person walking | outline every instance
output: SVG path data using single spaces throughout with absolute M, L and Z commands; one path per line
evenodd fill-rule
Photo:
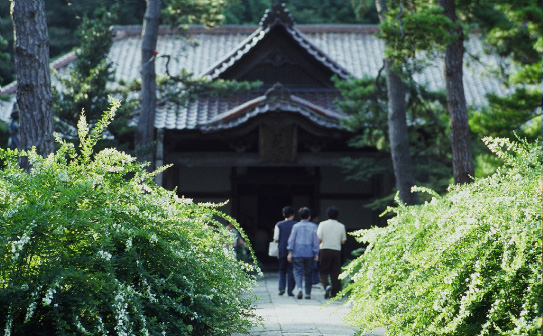
M 11 149 L 17 149 L 19 146 L 19 139 L 18 135 L 19 131 L 19 111 L 15 111 L 11 113 L 11 121 L 8 127 L 8 128 L 10 135 L 8 141 L 8 148 Z
M 320 278 L 318 265 L 318 261 L 314 261 L 314 266 L 312 274 L 312 284 L 314 285 L 318 285 L 320 282 Z M 315 227 L 318 227 L 319 221 L 318 216 L 312 216 L 311 221 L 311 222 L 315 223 Z
M 248 244 L 244 240 L 239 232 L 236 228 L 232 223 L 228 223 L 225 227 L 231 231 L 232 239 L 228 246 L 231 247 L 234 254 L 238 260 L 246 260 L 245 256 L 249 248 Z
M 344 224 L 337 221 L 339 215 L 339 211 L 335 206 L 331 206 L 326 210 L 328 220 L 322 222 L 318 225 L 317 234 L 320 242 L 319 263 L 319 273 L 322 284 L 325 290 L 325 299 L 336 296 L 341 289 L 341 282 L 338 277 L 341 271 L 341 246 L 346 242 L 346 232 Z
M 319 247 L 319 240 L 317 234 L 317 227 L 314 223 L 310 221 L 311 217 L 311 209 L 304 207 L 299 209 L 298 213 L 301 220 L 293 226 L 288 242 L 287 249 L 289 252 L 287 256 L 287 260 L 293 263 L 293 271 L 296 285 L 298 289 L 298 293 L 297 298 L 301 300 L 303 295 L 302 290 L 305 282 L 305 299 L 311 299 L 312 279 L 312 274 L 314 265 L 314 261 L 318 261 Z
M 294 296 L 293 291 L 295 286 L 295 282 L 293 272 L 293 264 L 287 261 L 288 249 L 287 251 L 288 240 L 292 230 L 293 226 L 298 222 L 294 220 L 295 214 L 295 209 L 291 206 L 285 206 L 282 210 L 284 220 L 279 222 L 275 225 L 273 238 L 275 242 L 278 242 L 278 252 L 279 274 L 279 286 L 278 284 L 279 295 L 283 295 L 286 287 L 288 296 Z

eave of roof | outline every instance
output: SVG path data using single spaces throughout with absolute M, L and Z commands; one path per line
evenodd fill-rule
M 50 64 L 50 68 L 57 70 L 61 69 L 75 61 L 77 59 L 76 52 L 72 51 L 62 56 L 54 61 Z M 14 94 L 17 89 L 17 81 L 15 81 L 3 87 L 4 88 L 0 87 L 0 95 L 9 94 Z
M 214 95 L 209 95 L 201 96 L 194 100 L 186 104 L 166 104 L 157 108 L 155 119 L 155 127 L 169 129 L 198 130 L 212 122 L 217 120 L 219 115 L 226 116 L 239 110 L 248 111 L 251 107 L 260 106 L 259 109 L 263 109 L 258 103 L 264 100 L 265 94 L 261 92 L 248 92 L 225 97 Z M 299 90 L 288 93 L 290 97 L 283 107 L 289 106 L 290 110 L 295 109 L 292 104 L 305 109 L 307 113 L 311 112 L 316 116 L 322 115 L 323 121 L 326 116 L 339 119 L 342 115 L 337 110 L 334 100 L 342 98 L 338 91 L 330 90 Z M 339 123 L 336 119 L 333 124 Z M 264 102 L 269 103 L 269 99 Z M 324 123 L 322 126 L 326 127 Z
M 264 94 L 231 109 L 217 115 L 206 123 L 198 127 L 205 132 L 209 132 L 234 128 L 260 115 L 270 112 L 296 113 L 306 117 L 315 124 L 324 128 L 340 130 L 347 130 L 344 126 L 340 124 L 340 119 L 346 117 L 343 114 L 323 108 L 295 95 L 291 94 L 278 83 Z

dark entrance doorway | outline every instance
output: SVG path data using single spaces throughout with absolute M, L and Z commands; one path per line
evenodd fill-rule
M 304 206 L 312 208 L 316 201 L 315 191 L 318 186 L 317 176 L 314 169 L 309 169 L 297 167 L 268 167 L 264 168 L 249 168 L 242 174 L 236 175 L 235 180 L 238 201 L 236 206 L 237 218 L 251 241 L 258 259 L 263 267 L 276 267 L 277 259 L 267 255 L 268 244 L 273 238 L 274 227 L 277 222 L 283 219 L 281 211 L 284 206 L 290 205 L 297 209 Z

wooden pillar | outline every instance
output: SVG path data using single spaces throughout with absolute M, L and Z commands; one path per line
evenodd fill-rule
M 157 130 L 157 137 L 156 158 L 156 166 L 153 168 L 156 169 L 164 165 L 164 130 L 165 129 L 161 128 Z M 156 175 L 155 180 L 156 184 L 160 186 L 164 186 L 163 183 L 164 173 L 163 173 Z
M 313 184 L 313 201 L 312 199 L 313 206 L 314 210 L 315 209 L 316 213 L 320 213 L 320 205 L 321 195 L 320 190 L 321 178 L 321 174 L 320 167 L 315 167 L 314 169 Z
M 239 181 L 237 168 L 235 167 L 231 167 L 231 175 L 230 173 L 231 187 L 229 197 L 231 204 L 232 213 L 231 215 L 232 217 L 237 219 L 241 213 L 239 197 L 238 188 Z

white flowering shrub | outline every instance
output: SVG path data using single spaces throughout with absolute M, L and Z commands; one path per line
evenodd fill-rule
M 0 172 L 0 329 L 7 335 L 230 335 L 234 332 L 246 332 L 257 322 L 254 312 L 255 297 L 250 293 L 255 280 L 252 266 L 236 259 L 234 253 L 223 247 L 230 241 L 230 233 L 218 221 L 219 217 L 234 222 L 211 204 L 194 204 L 188 199 L 178 198 L 175 193 L 156 186 L 153 182 L 154 173 L 147 173 L 133 157 L 110 148 L 93 155 L 93 147 L 119 106 L 115 101 L 110 109 L 90 133 L 83 116 L 78 126 L 81 143 L 80 149 L 59 140 L 61 149 L 44 159 L 32 151 L 21 153 L 5 150 L 0 151 L 3 167 Z M 29 156 L 31 168 L 28 173 L 17 167 L 18 155 Z
M 397 215 L 388 221 L 388 227 L 363 230 L 355 233 L 359 240 L 369 244 L 364 254 L 348 266 L 343 275 L 352 277 L 352 281 L 346 291 L 351 293 L 352 309 L 348 316 L 349 321 L 363 330 L 386 325 L 388 335 L 456 335 L 460 336 L 491 335 L 540 335 L 542 287 L 541 270 L 542 245 L 541 180 L 541 144 L 514 143 L 508 140 L 486 138 L 487 146 L 504 161 L 504 166 L 491 177 L 476 180 L 471 184 L 450 187 L 449 192 L 444 197 L 426 189 L 433 197 L 432 201 L 422 205 L 412 206 L 399 205 L 394 211 Z

